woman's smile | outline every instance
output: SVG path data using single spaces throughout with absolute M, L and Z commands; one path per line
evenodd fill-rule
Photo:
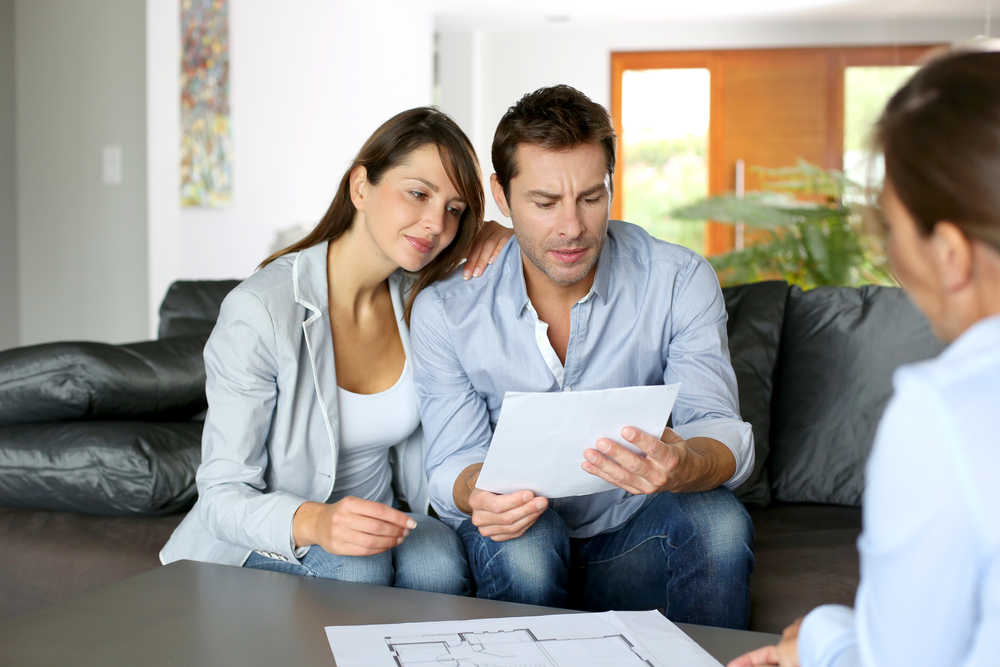
M 429 253 L 434 249 L 435 245 L 432 241 L 425 240 L 420 238 L 407 235 L 404 235 L 407 241 L 419 252 L 423 254 Z

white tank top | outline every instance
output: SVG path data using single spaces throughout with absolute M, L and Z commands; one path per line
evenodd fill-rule
M 336 502 L 347 496 L 354 496 L 391 505 L 393 501 L 392 476 L 387 454 L 391 447 L 402 442 L 416 430 L 420 422 L 419 403 L 413 382 L 411 370 L 407 359 L 400 378 L 390 389 L 374 394 L 357 394 L 338 387 L 340 426 L 339 452 L 334 489 L 328 502 Z

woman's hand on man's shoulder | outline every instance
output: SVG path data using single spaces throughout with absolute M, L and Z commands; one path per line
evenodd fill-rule
M 513 230 L 495 221 L 489 220 L 485 222 L 482 230 L 474 241 L 463 268 L 463 276 L 466 280 L 475 277 L 479 277 L 485 271 L 486 267 L 494 262 L 507 242 L 513 235 Z

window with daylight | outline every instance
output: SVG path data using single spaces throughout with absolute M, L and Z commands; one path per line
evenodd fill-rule
M 683 245 L 703 254 L 705 250 L 705 222 L 672 220 L 670 211 L 708 196 L 708 139 L 710 112 L 710 74 L 707 68 L 692 69 L 657 69 L 624 71 L 622 81 L 621 141 L 624 160 L 623 206 L 622 213 L 624 220 L 641 225 L 654 236 Z

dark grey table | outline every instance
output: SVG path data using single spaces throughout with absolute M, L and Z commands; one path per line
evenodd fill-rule
M 335 665 L 324 626 L 538 615 L 560 613 L 564 610 L 340 582 L 182 560 L 56 605 L 38 613 L 0 624 L 0 665 L 153 666 L 162 665 L 215 666 Z M 681 624 L 681 628 L 723 663 L 747 650 L 778 640 L 778 636 Z

